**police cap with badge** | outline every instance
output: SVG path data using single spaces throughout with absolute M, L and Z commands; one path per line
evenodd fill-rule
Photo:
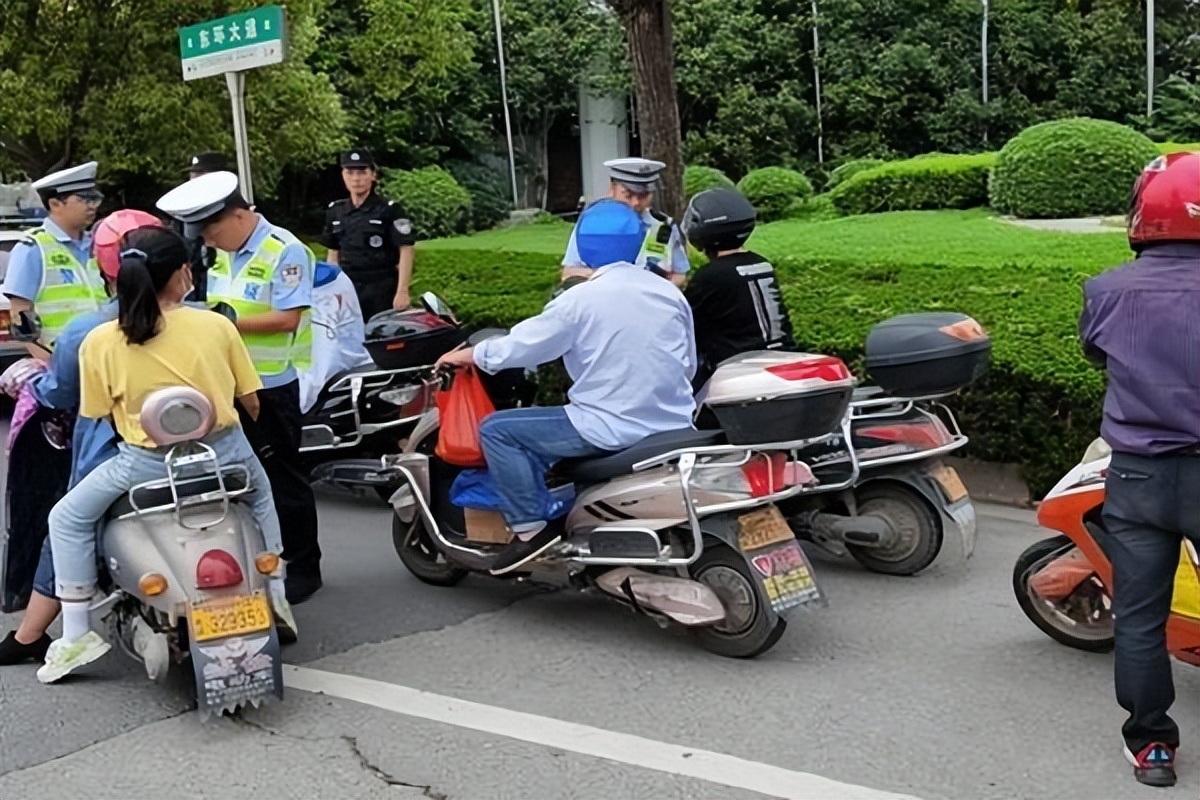
M 643 158 L 633 157 L 605 161 L 604 165 L 609 171 L 610 181 L 621 185 L 632 193 L 642 195 L 654 193 L 658 186 L 659 177 L 666 165 L 662 162 Z
M 228 208 L 248 208 L 239 191 L 238 175 L 227 171 L 219 171 L 199 176 L 179 186 L 162 196 L 156 204 L 160 210 L 183 223 L 185 227 L 185 237 L 190 238 L 200 233 L 206 225 Z
M 235 168 L 224 154 L 216 152 L 205 152 L 194 155 L 189 161 L 188 166 L 182 171 L 186 173 L 205 174 L 217 172 L 234 172 Z
M 54 198 L 65 200 L 72 195 L 77 195 L 86 201 L 98 203 L 103 200 L 103 194 L 97 189 L 96 178 L 98 164 L 95 160 L 84 164 L 52 173 L 32 183 L 31 187 L 37 192 L 44 202 Z
M 340 159 L 340 166 L 344 169 L 366 169 L 375 170 L 377 166 L 372 153 L 367 148 L 357 148 L 343 153 Z

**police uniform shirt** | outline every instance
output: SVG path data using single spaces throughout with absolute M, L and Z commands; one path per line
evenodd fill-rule
M 11 251 L 2 291 L 7 296 L 20 298 L 35 304 L 38 294 L 43 284 L 44 268 L 41 250 L 31 237 L 19 241 Z M 85 234 L 81 240 L 74 240 L 51 219 L 45 218 L 39 227 L 49 233 L 58 241 L 67 247 L 81 266 L 85 265 L 92 256 L 92 239 L 90 233 Z
M 361 280 L 387 277 L 396 273 L 400 248 L 415 245 L 416 241 L 411 222 L 401 206 L 373 192 L 356 208 L 348 197 L 330 204 L 327 210 L 325 228 L 320 241 L 325 246 L 338 252 L 338 263 L 350 278 Z

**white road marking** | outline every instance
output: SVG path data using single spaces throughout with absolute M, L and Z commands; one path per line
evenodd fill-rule
M 715 752 L 656 741 L 637 736 L 440 695 L 382 681 L 295 666 L 284 665 L 285 684 L 288 688 L 335 697 L 414 717 L 631 765 L 792 800 L 916 800 L 910 796 L 885 792 Z

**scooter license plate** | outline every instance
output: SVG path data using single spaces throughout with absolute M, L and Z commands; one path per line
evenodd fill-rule
M 189 612 L 193 634 L 195 641 L 206 641 L 231 636 L 238 636 L 270 628 L 271 618 L 267 599 L 260 591 L 252 595 L 218 599 L 192 604 Z
M 931 475 L 942 488 L 947 497 L 948 502 L 952 504 L 968 496 L 968 491 L 957 472 L 953 467 L 943 465 L 931 471 Z

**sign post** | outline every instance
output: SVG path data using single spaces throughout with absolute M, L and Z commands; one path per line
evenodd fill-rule
M 189 81 L 224 74 L 231 101 L 238 172 L 241 192 L 248 203 L 254 203 L 245 111 L 245 72 L 251 69 L 281 63 L 286 55 L 285 15 L 283 7 L 267 6 L 179 29 L 181 63 L 184 81 Z

